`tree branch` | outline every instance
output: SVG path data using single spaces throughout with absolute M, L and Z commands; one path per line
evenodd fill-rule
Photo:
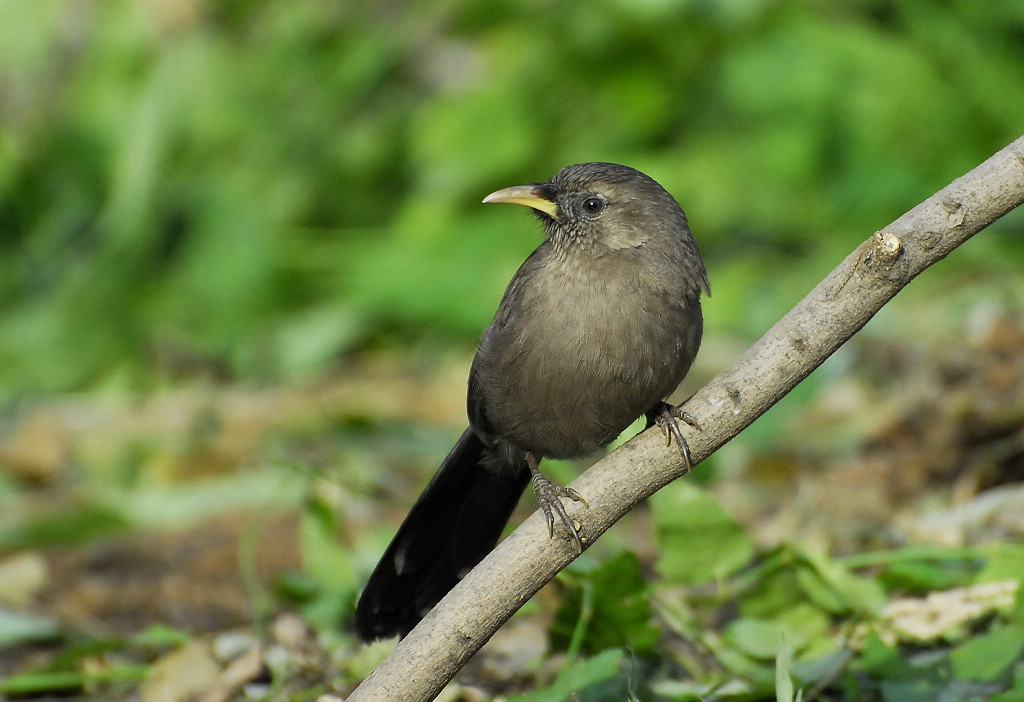
M 687 436 L 694 463 L 703 460 L 753 422 L 821 364 L 917 275 L 994 221 L 1024 202 L 1024 140 L 1023 136 L 865 241 L 726 371 L 721 373 L 688 401 L 687 409 L 703 427 Z M 535 512 L 448 594 L 349 697 L 348 702 L 391 700 L 432 700 L 481 646 L 520 606 L 576 557 L 573 548 L 561 538 L 549 539 L 543 516 Z M 589 545 L 634 506 L 686 472 L 677 450 L 667 450 L 659 431 L 646 431 L 590 468 L 571 485 L 590 502 L 587 510 L 572 502 L 566 508 L 582 525 L 581 532 Z

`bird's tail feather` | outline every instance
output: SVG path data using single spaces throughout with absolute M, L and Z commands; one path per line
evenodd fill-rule
M 471 429 L 467 429 L 446 458 L 409 513 L 369 579 L 357 605 L 355 624 L 358 635 L 365 641 L 396 635 L 405 636 L 435 604 L 473 567 L 491 550 L 497 542 L 529 479 L 525 466 L 500 470 L 484 465 L 485 446 Z

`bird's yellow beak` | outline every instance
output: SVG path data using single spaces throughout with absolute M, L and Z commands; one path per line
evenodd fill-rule
M 538 189 L 536 185 L 523 185 L 510 187 L 499 190 L 490 194 L 483 199 L 483 203 L 503 203 L 523 205 L 544 213 L 553 218 L 557 218 L 558 204 L 538 194 Z

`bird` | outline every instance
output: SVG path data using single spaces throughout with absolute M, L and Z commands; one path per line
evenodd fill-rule
M 397 635 L 403 638 L 496 544 L 529 481 L 553 536 L 556 516 L 565 537 L 579 553 L 584 548 L 579 529 L 565 511 L 562 497 L 588 506 L 584 496 L 552 482 L 538 470 L 541 458 L 570 459 L 597 453 L 640 417 L 661 427 L 669 444 L 674 438 L 689 468 L 689 452 L 676 419 L 700 427 L 688 412 L 664 402 L 685 378 L 699 350 L 703 331 L 701 293 L 710 297 L 710 285 L 700 251 L 681 206 L 656 180 L 631 167 L 613 163 L 593 162 L 567 166 L 547 181 L 499 189 L 482 202 L 526 205 L 540 218 L 546 236 L 510 280 L 491 323 L 484 331 L 469 372 L 467 403 L 469 424 L 411 509 L 369 579 L 357 603 L 354 622 L 357 635 L 366 642 Z

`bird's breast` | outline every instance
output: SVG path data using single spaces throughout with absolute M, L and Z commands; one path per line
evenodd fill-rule
M 526 449 L 544 456 L 564 458 L 590 454 L 616 437 L 627 425 L 673 391 L 687 371 L 700 339 L 700 309 L 696 300 L 688 302 L 684 291 L 676 293 L 619 260 L 615 269 L 591 263 L 585 267 L 567 262 L 547 266 L 521 281 L 514 301 L 506 300 L 516 312 L 502 325 L 491 325 L 482 341 L 475 366 L 486 414 L 495 431 Z

